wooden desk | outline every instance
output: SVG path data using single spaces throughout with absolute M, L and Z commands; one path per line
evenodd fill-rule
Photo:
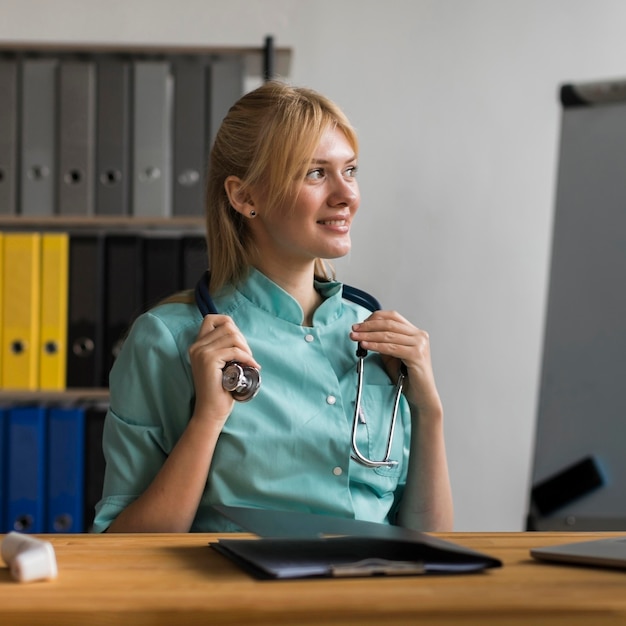
M 40 536 L 54 543 L 60 576 L 51 582 L 16 583 L 6 567 L 0 566 L 0 622 L 1 626 L 53 624 L 86 626 L 108 624 L 156 625 L 219 624 L 360 625 L 388 626 L 394 624 L 496 624 L 500 626 L 550 624 L 597 626 L 603 624 L 626 624 L 626 572 L 537 563 L 529 555 L 530 547 L 607 537 L 614 533 L 453 533 L 436 535 L 459 544 L 501 558 L 505 566 L 479 574 L 446 576 L 294 581 L 257 581 L 241 571 L 234 564 L 207 546 L 218 536 L 199 534 L 173 535 L 57 535 Z

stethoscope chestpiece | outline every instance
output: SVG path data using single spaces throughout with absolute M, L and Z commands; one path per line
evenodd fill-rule
M 227 364 L 223 369 L 222 384 L 225 390 L 229 391 L 235 400 L 239 402 L 245 402 L 250 400 L 255 397 L 260 388 L 261 382 L 261 377 L 258 369 L 248 366 L 244 366 L 234 361 Z

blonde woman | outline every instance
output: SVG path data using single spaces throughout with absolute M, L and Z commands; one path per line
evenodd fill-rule
M 325 261 L 345 256 L 351 248 L 351 226 L 361 202 L 357 176 L 358 143 L 356 133 L 339 107 L 315 91 L 271 81 L 242 97 L 229 111 L 216 136 L 209 163 L 206 204 L 210 281 L 205 287 L 215 311 L 203 317 L 193 298 L 175 298 L 142 315 L 134 324 L 110 374 L 111 401 L 103 441 L 107 465 L 103 497 L 97 508 L 95 531 L 144 532 L 228 531 L 235 529 L 210 507 L 215 504 L 311 512 L 436 531 L 451 530 L 453 514 L 443 431 L 443 411 L 433 375 L 428 334 L 394 311 L 371 310 L 342 297 L 342 288 Z M 354 457 L 352 432 L 357 376 L 357 344 L 366 352 L 355 442 L 368 459 L 385 458 L 396 381 L 401 371 L 406 372 L 388 463 L 370 466 Z M 262 386 L 250 402 L 236 402 L 222 384 L 222 370 L 232 361 L 261 370 Z

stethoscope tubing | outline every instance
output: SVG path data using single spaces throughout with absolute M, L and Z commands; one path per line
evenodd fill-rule
M 397 412 L 405 378 L 407 374 L 406 366 L 402 362 L 395 391 L 393 409 L 387 441 L 385 457 L 381 460 L 372 460 L 360 452 L 357 442 L 358 422 L 363 419 L 361 411 L 361 400 L 363 384 L 364 360 L 368 352 L 359 345 L 357 349 L 357 390 L 351 436 L 352 458 L 364 466 L 372 468 L 389 467 L 397 465 L 398 461 L 390 459 L 392 444 L 397 418 Z M 198 282 L 195 289 L 195 298 L 197 306 L 203 317 L 210 314 L 217 314 L 218 312 L 209 291 L 210 274 L 207 270 Z M 243 367 L 243 370 L 252 370 L 258 375 L 246 376 L 240 375 L 241 387 L 231 392 L 236 400 L 246 401 L 254 397 L 258 391 L 261 381 L 257 369 Z M 379 301 L 365 291 L 343 284 L 342 296 L 347 299 L 360 305 L 373 312 L 381 308 Z M 235 367 L 242 369 L 241 364 L 230 364 L 230 368 Z
M 202 315 L 217 314 L 218 312 L 209 291 L 210 274 L 207 270 L 202 276 L 196 285 L 195 290 L 195 301 Z M 352 286 L 343 284 L 342 296 L 346 299 L 362 306 L 372 312 L 379 310 L 382 308 L 378 300 L 369 293 Z

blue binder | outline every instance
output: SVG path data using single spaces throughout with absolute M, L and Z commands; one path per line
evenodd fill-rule
M 8 530 L 4 528 L 5 524 L 5 504 L 6 500 L 5 487 L 5 478 L 6 474 L 5 467 L 8 448 L 5 448 L 5 433 L 6 411 L 0 406 L 0 533 L 4 533 Z
M 7 416 L 5 448 L 7 452 L 6 479 L 6 501 L 5 524 L 7 531 L 16 531 L 28 533 L 42 533 L 45 528 L 45 463 L 46 409 L 42 406 L 16 406 L 8 409 Z
M 85 408 L 80 406 L 75 407 L 53 407 L 48 410 L 47 436 L 47 508 L 45 533 L 83 533 L 84 484 Z

